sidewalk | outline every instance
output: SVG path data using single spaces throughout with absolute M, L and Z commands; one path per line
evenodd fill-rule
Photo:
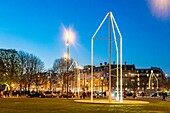
M 26 96 L 8 96 L 10 97 L 6 96 L 1 96 L 0 98 L 26 98 Z
M 162 96 L 153 97 L 149 96 L 143 96 L 145 97 L 138 96 L 140 97 L 136 97 L 141 99 L 144 98 L 155 99 L 162 100 Z M 165 98 L 165 102 L 166 101 L 170 102 L 170 96 L 169 96 Z

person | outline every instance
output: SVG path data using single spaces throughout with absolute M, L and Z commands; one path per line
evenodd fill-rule
M 85 99 L 86 94 L 84 90 L 83 93 L 83 99 Z
M 124 98 L 126 98 L 126 91 L 124 91 Z
M 144 92 L 142 92 L 142 97 L 144 97 Z
M 164 90 L 162 92 L 162 100 L 165 101 L 165 97 L 167 96 L 167 91 L 164 87 Z
M 134 91 L 133 94 L 133 98 L 136 98 L 136 91 Z
M 165 94 L 166 93 L 162 92 L 162 100 L 165 101 Z

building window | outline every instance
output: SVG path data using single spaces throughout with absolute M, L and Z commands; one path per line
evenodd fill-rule
M 140 78 L 137 78 L 137 81 L 140 81 Z
M 136 81 L 133 79 L 131 79 L 131 82 Z
M 138 86 L 140 86 L 140 83 L 138 81 Z
M 125 74 L 125 77 L 127 77 L 127 74 Z
M 134 74 L 131 74 L 131 77 L 134 77 Z

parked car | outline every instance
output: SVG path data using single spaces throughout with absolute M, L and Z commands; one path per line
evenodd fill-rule
M 42 92 L 42 97 L 53 97 L 51 98 L 56 97 L 56 94 L 51 91 L 44 91 L 46 92 Z
M 153 93 L 152 92 L 151 97 L 157 97 L 159 95 L 157 93 Z
M 159 93 L 156 92 L 154 93 L 152 93 L 151 96 L 152 97 L 162 96 L 162 92 L 157 92 Z
M 132 96 L 132 93 L 131 92 L 127 92 L 126 95 L 127 96 Z
M 67 93 L 64 93 L 60 95 L 59 98 L 67 98 Z M 68 98 L 72 98 L 75 97 L 74 93 L 70 93 L 69 91 L 68 96 Z
M 96 91 L 94 92 L 93 93 L 93 97 L 96 98 L 102 98 L 103 97 L 103 93 L 102 92 L 98 92 Z
M 31 98 L 34 97 L 38 97 L 42 98 L 43 96 L 44 95 L 40 92 L 31 92 L 26 96 Z

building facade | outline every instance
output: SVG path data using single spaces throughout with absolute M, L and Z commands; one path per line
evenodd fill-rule
M 168 88 L 168 83 L 164 73 L 160 68 L 154 67 L 144 69 L 136 68 L 134 64 L 132 65 L 128 65 L 125 63 L 122 67 L 123 89 L 125 91 L 134 91 L 134 90 L 147 92 L 149 90 L 157 91 L 161 91 L 163 87 L 164 88 Z M 74 73 L 70 74 L 69 77 L 68 88 L 69 86 L 69 91 L 76 92 L 80 92 L 83 90 L 89 91 L 90 93 L 91 87 L 91 67 L 89 64 L 88 66 L 84 66 L 84 68 L 82 69 L 78 69 L 74 70 Z M 100 64 L 99 66 L 94 67 L 93 84 L 93 90 L 99 92 L 105 92 L 109 90 L 109 70 L 108 65 L 105 61 L 104 65 Z M 112 71 L 111 72 L 111 84 L 112 90 L 116 90 L 117 84 L 116 86 L 117 81 L 116 64 L 112 64 L 111 67 Z

